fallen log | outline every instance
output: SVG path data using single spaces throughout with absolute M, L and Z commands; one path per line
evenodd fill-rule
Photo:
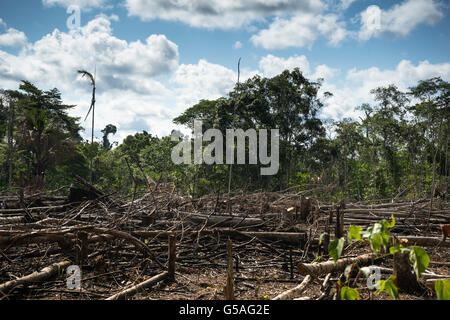
M 22 216 L 19 216 L 15 217 L 0 217 L 0 225 L 4 225 L 20 223 L 25 221 L 25 218 Z
M 235 227 L 239 226 L 244 227 L 248 227 L 262 224 L 264 221 L 259 218 L 238 217 L 232 216 L 233 217 L 227 216 L 216 216 L 194 215 L 189 215 L 188 218 L 191 222 L 202 224 L 206 222 L 207 227 L 213 225 L 219 227 Z
M 307 234 L 298 232 L 243 232 L 235 230 L 225 229 L 215 229 L 211 230 L 203 230 L 199 233 L 202 235 L 213 235 L 218 234 L 232 238 L 241 239 L 252 238 L 256 238 L 260 240 L 267 241 L 276 241 L 288 244 L 297 245 L 303 243 L 307 238 Z M 164 231 L 135 231 L 130 233 L 136 237 L 149 238 L 165 238 L 169 236 L 172 232 Z M 182 233 L 186 236 L 190 234 L 198 236 L 198 231 L 186 231 Z M 183 231 L 177 231 L 176 234 L 181 234 Z
M 29 275 L 13 280 L 7 282 L 0 285 L 0 293 L 6 295 L 14 288 L 20 285 L 33 283 L 40 282 L 60 273 L 72 263 L 68 261 L 64 261 L 57 263 L 53 264 L 45 268 L 38 272 L 35 272 Z
M 106 299 L 107 300 L 122 300 L 130 297 L 134 295 L 140 291 L 146 288 L 167 278 L 170 274 L 166 271 L 147 280 L 131 287 L 120 292 Z
M 410 236 L 406 236 L 396 235 L 396 239 L 397 238 L 401 240 L 406 240 L 406 244 L 408 245 L 429 246 L 433 246 L 450 247 L 450 242 L 446 241 L 445 243 L 441 238 L 434 237 L 430 237 Z
M 312 279 L 310 275 L 307 275 L 299 285 L 282 293 L 278 295 L 274 298 L 271 300 L 291 300 L 297 297 L 304 291 L 311 280 Z
M 351 264 L 365 265 L 372 262 L 381 256 L 372 253 L 370 254 L 366 254 L 356 257 L 346 258 L 337 260 L 336 263 L 333 260 L 320 263 L 304 264 L 300 262 L 298 264 L 298 270 L 300 274 L 305 275 L 309 275 L 318 276 L 334 272 L 339 272 L 344 271 L 347 266 Z

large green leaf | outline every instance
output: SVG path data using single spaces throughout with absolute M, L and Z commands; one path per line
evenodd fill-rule
M 435 289 L 437 296 L 437 300 L 450 300 L 450 280 L 437 280 L 435 284 Z
M 352 239 L 361 240 L 362 240 L 362 237 L 360 233 L 362 231 L 362 227 L 358 226 L 355 226 L 351 225 L 348 234 L 348 240 L 351 241 Z
M 328 252 L 335 262 L 341 257 L 344 246 L 345 241 L 344 238 L 338 238 L 340 239 L 336 239 L 331 242 L 328 247 Z
M 345 286 L 341 288 L 340 294 L 341 300 L 359 300 L 359 293 L 356 289 Z
M 398 289 L 394 282 L 395 278 L 393 275 L 386 280 L 380 280 L 377 285 L 379 285 L 379 289 L 377 292 L 377 294 L 379 294 L 384 291 L 389 294 L 392 298 L 396 300 L 400 300 L 399 297 L 398 293 Z
M 422 247 L 416 246 L 411 246 L 410 248 L 409 246 L 410 252 L 410 260 L 413 264 L 413 268 L 415 273 L 418 279 L 422 273 L 427 269 L 430 261 L 430 259 L 427 253 Z

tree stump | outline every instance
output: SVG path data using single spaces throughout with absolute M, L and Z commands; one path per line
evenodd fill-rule
M 417 279 L 415 274 L 412 269 L 410 262 L 408 253 L 396 252 L 394 255 L 394 263 L 393 274 L 396 278 L 396 284 L 399 290 L 410 294 L 422 294 L 424 291 L 424 287 L 421 286 Z

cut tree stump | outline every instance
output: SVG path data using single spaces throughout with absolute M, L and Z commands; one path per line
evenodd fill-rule
M 394 255 L 394 263 L 393 274 L 396 278 L 396 284 L 400 291 L 412 294 L 419 294 L 423 293 L 424 289 L 417 280 L 416 276 L 412 269 L 410 262 L 408 253 L 396 252 Z

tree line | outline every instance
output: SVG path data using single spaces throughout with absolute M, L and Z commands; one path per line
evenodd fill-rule
M 256 76 L 236 85 L 228 95 L 215 100 L 203 100 L 189 108 L 172 121 L 192 129 L 194 120 L 201 120 L 205 130 L 215 128 L 224 132 L 230 128 L 251 129 L 280 129 L 280 169 L 275 176 L 261 176 L 259 164 L 231 165 L 223 164 L 174 164 L 171 159 L 171 151 L 178 142 L 173 136 L 190 140 L 179 133 L 160 138 L 145 131 L 128 136 L 119 144 L 110 141 L 111 137 L 117 133 L 117 127 L 111 124 L 102 129 L 103 137 L 92 142 L 82 140 L 80 119 L 68 115 L 68 111 L 76 106 L 62 103 L 61 93 L 56 89 L 44 91 L 27 81 L 22 81 L 18 90 L 0 90 L 0 188 L 11 191 L 23 186 L 35 190 L 60 188 L 71 184 L 75 174 L 89 180 L 89 172 L 91 149 L 93 158 L 92 181 L 96 186 L 105 190 L 129 194 L 135 189 L 147 189 L 156 183 L 171 183 L 178 192 L 196 197 L 208 194 L 224 194 L 231 190 L 253 191 L 257 190 L 280 191 L 290 189 L 294 191 L 310 190 L 313 194 L 333 201 L 343 199 L 358 201 L 402 196 L 414 198 L 429 196 L 448 187 L 449 178 L 450 84 L 440 78 L 424 79 L 404 92 L 392 85 L 371 90 L 375 103 L 356 106 L 362 116 L 357 119 L 345 119 L 337 121 L 324 121 L 318 116 L 325 103 L 321 100 L 333 94 L 328 92 L 320 99 L 321 80 L 315 81 L 306 78 L 298 68 L 270 78 Z

